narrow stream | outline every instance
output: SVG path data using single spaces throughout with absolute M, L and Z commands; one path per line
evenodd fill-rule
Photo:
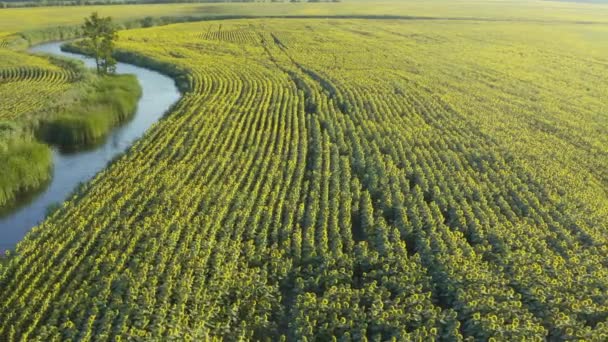
M 139 102 L 137 110 L 132 120 L 114 129 L 103 143 L 90 150 L 65 153 L 53 147 L 53 172 L 51 182 L 42 190 L 24 199 L 14 208 L 5 213 L 0 213 L 0 252 L 6 249 L 12 249 L 17 242 L 21 240 L 30 229 L 38 224 L 45 218 L 48 208 L 53 205 L 62 203 L 77 188 L 80 183 L 86 182 L 107 166 L 108 162 L 127 149 L 154 123 L 159 120 L 174 103 L 179 99 L 181 95 L 172 79 L 160 73 L 125 63 L 117 63 L 117 74 L 136 74 L 142 88 L 142 96 Z M 42 52 L 82 60 L 89 67 L 94 67 L 94 61 L 90 58 L 80 55 L 61 51 L 60 47 L 64 42 L 56 42 L 39 45 L 31 48 L 29 52 Z

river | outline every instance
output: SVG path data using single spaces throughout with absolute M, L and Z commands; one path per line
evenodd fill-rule
M 30 229 L 40 223 L 45 218 L 48 208 L 55 204 L 60 204 L 66 200 L 80 184 L 88 181 L 107 166 L 110 161 L 125 151 L 139 138 L 144 134 L 149 127 L 162 118 L 171 106 L 178 101 L 181 95 L 173 80 L 169 77 L 154 71 L 124 63 L 117 63 L 117 74 L 132 74 L 136 75 L 142 88 L 142 95 L 139 101 L 137 110 L 132 120 L 113 129 L 104 142 L 92 149 L 73 152 L 65 152 L 53 147 L 53 164 L 52 179 L 45 188 L 20 200 L 14 208 L 0 214 L 0 251 L 13 248 L 27 233 Z M 85 56 L 61 51 L 62 42 L 56 42 L 43 44 L 30 48 L 31 53 L 45 53 L 77 59 L 82 61 L 89 67 L 94 67 L 94 60 Z

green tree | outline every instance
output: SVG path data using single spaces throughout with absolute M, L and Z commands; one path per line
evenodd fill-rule
M 85 18 L 85 22 L 82 28 L 85 38 L 84 43 L 87 49 L 91 51 L 95 59 L 97 72 L 99 74 L 107 74 L 115 72 L 116 62 L 112 55 L 114 50 L 115 42 L 118 38 L 116 29 L 112 23 L 111 17 L 99 17 L 98 12 L 93 12 L 90 17 Z

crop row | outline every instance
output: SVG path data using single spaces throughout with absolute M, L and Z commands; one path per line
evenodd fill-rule
M 11 51 L 3 51 L 0 55 L 0 62 L 2 66 L 0 70 L 0 90 L 3 100 L 0 104 L 0 119 L 11 120 L 21 119 L 23 115 L 38 112 L 45 109 L 61 94 L 69 89 L 78 76 L 74 70 L 60 68 L 43 58 L 29 56 L 25 54 Z
M 227 29 L 221 24 L 216 27 L 216 26 L 209 25 L 208 30 L 201 34 L 201 38 L 207 40 L 211 40 L 224 41 L 237 44 L 254 44 L 258 43 L 258 39 L 257 34 L 254 30 L 249 27 L 243 27 L 231 28 Z

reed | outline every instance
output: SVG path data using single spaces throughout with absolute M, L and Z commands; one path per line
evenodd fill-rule
M 51 177 L 52 157 L 50 148 L 44 144 L 28 138 L 17 138 L 7 142 L 0 151 L 0 185 L 0 208 L 15 200 L 17 196 L 21 193 L 30 191 L 39 187 L 47 181 Z
M 96 144 L 105 138 L 112 128 L 131 119 L 136 110 L 138 101 L 141 96 L 141 89 L 135 76 L 129 75 L 121 75 L 117 76 L 103 76 L 84 97 L 82 101 L 62 110 L 41 124 L 37 135 L 45 142 L 62 147 L 84 147 Z

